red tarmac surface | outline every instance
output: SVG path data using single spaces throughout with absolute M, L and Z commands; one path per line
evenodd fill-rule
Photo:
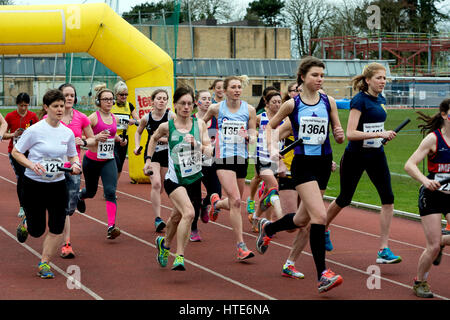
M 118 208 L 117 225 L 123 232 L 116 240 L 106 240 L 106 211 L 101 187 L 94 199 L 86 199 L 87 209 L 85 214 L 75 213 L 71 219 L 71 241 L 76 255 L 75 259 L 66 260 L 56 256 L 52 261 L 55 279 L 43 280 L 36 276 L 37 266 L 42 248 L 43 237 L 37 239 L 29 237 L 23 245 L 16 240 L 16 228 L 19 221 L 15 177 L 7 156 L 7 142 L 0 142 L 0 190 L 1 198 L 0 233 L 0 247 L 2 266 L 0 270 L 0 300 L 91 300 L 95 299 L 118 300 L 262 300 L 270 299 L 283 300 L 421 300 L 412 293 L 412 282 L 416 274 L 417 262 L 424 248 L 425 240 L 420 222 L 394 217 L 392 222 L 390 246 L 394 253 L 403 257 L 403 263 L 392 265 L 376 265 L 375 261 L 379 243 L 379 213 L 349 207 L 343 210 L 330 227 L 334 250 L 327 254 L 327 267 L 342 275 L 344 280 L 342 285 L 326 293 L 318 294 L 315 268 L 308 244 L 295 267 L 305 275 L 305 279 L 299 280 L 289 279 L 281 276 L 281 269 L 286 259 L 295 233 L 277 233 L 265 255 L 258 254 L 255 246 L 256 238 L 246 217 L 244 204 L 242 208 L 244 240 L 256 256 L 246 262 L 237 262 L 236 257 L 236 247 L 227 211 L 223 211 L 216 222 L 198 223 L 203 242 L 188 243 L 185 254 L 186 272 L 170 271 L 174 257 L 170 256 L 167 268 L 160 268 L 156 261 L 155 234 L 151 204 L 149 200 L 151 184 L 131 184 L 127 172 L 127 162 L 118 186 Z M 450 299 L 449 273 L 450 261 L 449 254 L 445 252 L 440 266 L 431 268 L 429 282 L 436 299 Z M 67 276 L 74 264 L 80 271 L 82 287 L 78 289 L 69 289 Z M 381 272 L 380 289 L 369 289 L 367 283 L 376 283 L 367 272 L 368 266 L 377 266 Z M 162 201 L 162 217 L 166 221 L 169 216 L 171 204 L 165 192 Z M 247 199 L 248 185 L 243 199 Z

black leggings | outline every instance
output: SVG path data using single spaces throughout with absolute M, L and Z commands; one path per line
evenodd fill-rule
M 116 197 L 117 179 L 118 175 L 116 163 L 114 159 L 112 159 L 105 161 L 96 161 L 84 156 L 83 161 L 83 172 L 85 179 L 85 187 L 81 193 L 80 199 L 93 198 L 97 192 L 99 179 L 101 177 L 103 186 L 105 199 L 110 202 L 116 203 Z
M 23 183 L 24 209 L 27 221 L 27 230 L 31 236 L 37 238 L 43 235 L 46 229 L 46 211 L 48 211 L 48 222 L 49 232 L 56 234 L 61 234 L 64 229 L 66 214 L 67 201 L 66 184 L 65 180 L 57 182 L 52 182 L 48 183 L 35 181 L 25 176 L 23 176 Z
M 119 173 L 123 172 L 122 171 L 123 165 L 126 158 L 127 151 L 128 147 L 128 142 L 125 146 L 121 146 L 120 143 L 121 142 L 115 142 L 114 149 L 114 156 L 116 163 L 117 168 Z M 127 135 L 126 138 L 128 138 Z
M 384 152 L 350 152 L 345 150 L 340 162 L 340 193 L 336 200 L 336 204 L 342 208 L 350 204 L 353 196 L 363 172 L 366 171 L 370 179 L 377 190 L 383 205 L 394 203 L 394 195 L 392 190 L 390 174 L 385 154 Z

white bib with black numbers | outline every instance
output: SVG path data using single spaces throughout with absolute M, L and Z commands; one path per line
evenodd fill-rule
M 383 132 L 384 130 L 384 122 L 379 122 L 377 123 L 364 123 L 363 126 L 363 131 L 368 133 L 379 132 Z M 382 145 L 382 138 L 375 138 L 371 139 L 367 139 L 363 140 L 363 147 L 366 148 L 380 148 Z
M 328 120 L 327 118 L 315 117 L 311 117 L 305 116 L 300 118 L 299 129 L 298 137 L 303 140 L 303 144 L 314 145 L 320 145 L 324 143 L 326 139 Z
M 114 138 L 110 138 L 103 142 L 100 141 L 98 144 L 97 153 L 97 158 L 100 159 L 113 159 L 114 157 Z
M 242 131 L 246 130 L 246 123 L 242 121 L 241 121 L 227 120 L 229 121 L 224 121 L 222 124 L 222 131 L 224 142 L 225 143 L 231 143 L 236 144 L 245 142 L 245 137 L 241 135 Z
M 183 178 L 191 176 L 198 173 L 202 170 L 202 156 L 201 151 L 197 150 L 192 151 L 180 151 L 178 154 L 178 158 L 181 175 Z
M 445 179 L 450 178 L 450 173 L 436 173 L 434 179 L 434 180 L 441 181 Z M 450 194 L 450 183 L 445 183 L 447 184 L 441 185 L 441 186 L 438 190 L 441 192 L 448 194 Z
M 59 167 L 63 167 L 64 166 L 64 162 L 60 159 L 56 158 L 44 158 L 40 163 L 45 169 L 46 171 L 44 175 L 42 175 L 42 178 L 51 181 L 56 179 L 62 176 L 63 174 L 64 173 L 59 170 Z
M 120 130 L 125 130 L 128 128 L 128 124 L 130 117 L 129 115 L 121 114 L 115 114 L 116 120 L 117 129 Z

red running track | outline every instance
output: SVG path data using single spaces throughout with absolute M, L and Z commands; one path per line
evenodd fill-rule
M 245 262 L 237 262 L 234 238 L 226 211 L 222 212 L 216 222 L 198 223 L 204 241 L 196 243 L 188 243 L 185 264 L 188 271 L 182 272 L 170 271 L 174 256 L 170 256 L 168 268 L 163 269 L 157 264 L 152 210 L 149 195 L 151 186 L 147 184 L 130 184 L 127 172 L 127 162 L 118 186 L 118 214 L 117 223 L 123 234 L 115 240 L 106 240 L 106 211 L 101 187 L 94 199 L 86 200 L 87 210 L 85 214 L 75 213 L 71 219 L 72 231 L 71 241 L 76 255 L 75 259 L 65 260 L 57 256 L 52 260 L 55 278 L 51 280 L 43 280 L 36 276 L 37 266 L 42 248 L 43 237 L 36 239 L 29 237 L 25 244 L 20 244 L 15 237 L 16 227 L 19 222 L 15 178 L 7 156 L 7 142 L 0 142 L 0 185 L 2 208 L 0 219 L 0 250 L 2 259 L 0 300 L 30 299 L 35 300 L 91 300 L 95 299 L 116 300 L 268 300 L 408 300 L 419 299 L 412 292 L 412 282 L 416 272 L 417 262 L 426 244 L 420 222 L 395 217 L 392 222 L 390 246 L 395 253 L 402 256 L 404 262 L 394 265 L 376 265 L 375 260 L 379 242 L 379 217 L 377 213 L 348 207 L 340 214 L 331 226 L 334 250 L 327 254 L 327 266 L 344 277 L 344 284 L 326 293 L 318 294 L 314 264 L 308 245 L 296 264 L 297 269 L 306 275 L 304 280 L 289 279 L 281 276 L 281 269 L 287 257 L 294 233 L 278 233 L 264 256 L 259 255 L 255 249 L 256 234 L 252 233 L 242 205 L 244 240 L 257 256 Z M 433 267 L 428 280 L 437 299 L 450 299 L 449 273 L 450 261 L 445 251 L 440 267 Z M 82 287 L 78 289 L 69 289 L 67 277 L 74 265 L 79 268 Z M 368 267 L 374 265 L 380 268 L 379 288 L 369 289 L 367 283 L 377 283 L 369 278 Z M 167 221 L 171 205 L 165 192 L 162 201 L 162 216 Z M 248 195 L 248 186 L 244 198 Z

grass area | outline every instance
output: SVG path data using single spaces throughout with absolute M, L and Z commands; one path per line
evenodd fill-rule
M 409 177 L 403 169 L 405 163 L 418 146 L 423 138 L 423 136 L 419 131 L 416 111 L 412 109 L 387 109 L 388 115 L 385 125 L 385 130 L 391 130 L 398 126 L 404 119 L 409 118 L 411 122 L 399 132 L 396 138 L 385 146 L 385 151 L 391 173 L 393 191 L 395 196 L 395 209 L 413 213 L 418 213 L 417 202 L 418 197 L 419 183 Z M 359 183 L 353 199 L 355 201 L 380 206 L 381 204 L 377 191 L 369 179 L 366 173 L 364 173 Z M 335 197 L 339 194 L 340 189 L 339 178 L 338 170 L 332 174 L 325 195 Z M 333 159 L 338 165 L 348 143 L 347 139 L 342 145 L 337 144 L 331 136 L 331 140 L 333 152 Z M 339 117 L 345 132 L 349 114 L 349 110 L 339 109 Z M 254 166 L 249 166 L 247 178 L 250 179 L 254 176 Z M 437 112 L 437 109 L 420 110 L 427 114 L 433 114 Z
M 388 109 L 388 116 L 385 125 L 385 130 L 393 129 L 405 119 L 410 118 L 411 122 L 401 131 L 394 140 L 385 145 L 385 150 L 390 170 L 392 174 L 392 184 L 395 197 L 395 208 L 402 211 L 418 213 L 417 203 L 418 191 L 420 184 L 406 175 L 403 169 L 404 164 L 417 147 L 424 136 L 419 131 L 416 111 L 412 109 Z M 366 174 L 364 174 L 359 184 L 354 196 L 353 201 L 361 202 L 376 205 L 381 205 L 377 192 Z M 339 174 L 337 170 L 331 176 L 326 193 L 327 196 L 336 197 L 339 193 L 340 188 L 339 181 Z M 335 143 L 334 139 L 331 137 L 334 161 L 339 164 L 340 160 L 348 141 L 340 145 Z M 342 126 L 346 131 L 349 110 L 339 109 L 339 115 Z M 249 164 L 247 179 L 251 179 L 254 174 L 254 166 Z M 437 112 L 437 109 L 425 109 L 421 111 L 427 114 L 433 114 Z M 0 109 L 3 116 L 16 109 Z M 426 164 L 420 167 L 426 171 Z M 86 111 L 89 115 L 92 111 Z M 36 112 L 39 110 L 31 110 Z

